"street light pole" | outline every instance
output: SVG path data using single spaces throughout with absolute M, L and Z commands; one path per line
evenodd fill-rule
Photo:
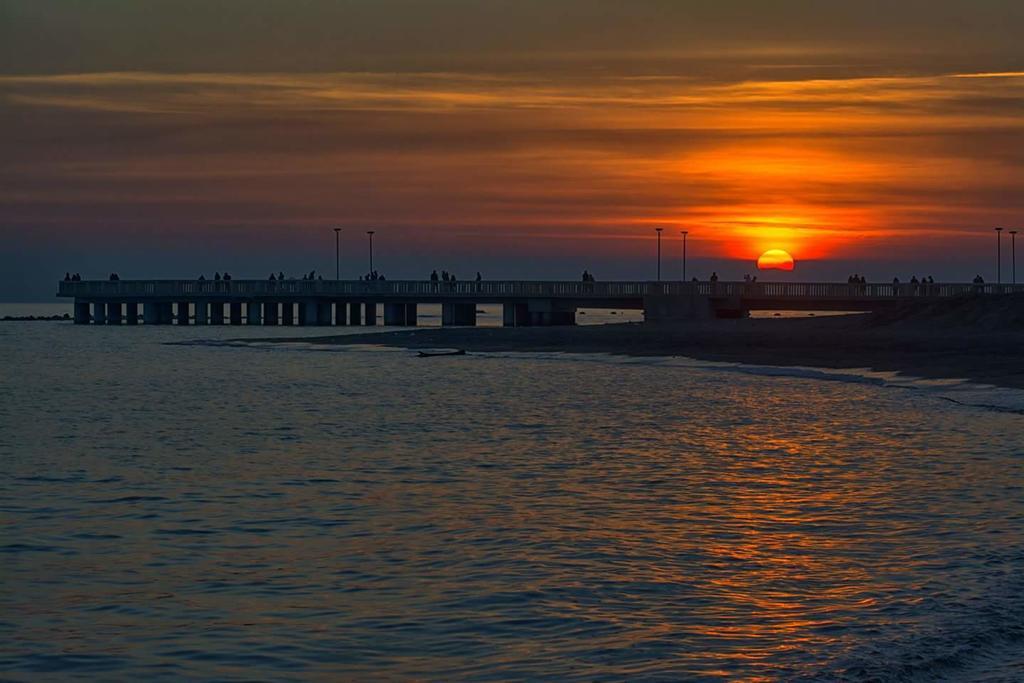
M 688 231 L 684 230 L 681 233 L 683 238 L 682 243 L 682 281 L 686 282 L 687 270 L 687 239 Z
M 1018 232 L 1017 230 L 1012 230 L 1008 232 L 1011 236 L 1012 269 L 1012 284 L 1016 285 L 1016 272 L 1015 249 L 1015 237 Z
M 336 227 L 335 226 L 334 230 L 336 238 L 336 280 L 340 280 L 340 228 Z
M 663 229 L 659 227 L 655 229 L 657 233 L 657 281 L 660 282 L 661 280 L 661 236 Z
M 997 234 L 997 284 L 1001 284 L 1001 233 L 1004 228 L 998 227 L 995 230 Z
M 369 237 L 369 274 L 372 275 L 373 271 L 373 236 L 375 231 L 371 230 L 366 232 Z

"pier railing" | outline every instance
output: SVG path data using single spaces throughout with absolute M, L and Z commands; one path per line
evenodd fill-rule
M 1024 293 L 1024 285 L 943 283 L 884 283 L 850 284 L 846 283 L 696 282 L 611 281 L 605 282 L 561 281 L 466 281 L 448 282 L 392 280 L 367 281 L 331 280 L 204 280 L 105 280 L 101 281 L 64 281 L 59 283 L 58 296 L 83 298 L 98 297 L 151 298 L 194 298 L 357 297 L 496 298 L 519 298 L 542 297 L 584 299 L 641 298 L 648 295 L 670 295 L 693 294 L 713 297 L 738 297 L 748 299 L 875 299 L 899 297 L 952 297 Z

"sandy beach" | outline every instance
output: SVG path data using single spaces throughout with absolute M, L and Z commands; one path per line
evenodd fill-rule
M 916 311 L 911 315 L 890 314 L 810 318 L 722 320 L 667 325 L 635 324 L 534 328 L 463 328 L 421 329 L 316 337 L 266 339 L 270 342 L 302 341 L 306 343 L 339 345 L 370 344 L 413 349 L 453 348 L 476 352 L 520 351 L 625 354 L 643 356 L 684 356 L 705 360 L 784 366 L 806 366 L 828 368 L 865 368 L 927 378 L 955 378 L 1013 388 L 1024 388 L 1024 328 L 1019 323 L 1019 302 L 994 309 L 974 306 L 975 319 L 965 320 L 962 312 L 946 308 L 935 311 Z

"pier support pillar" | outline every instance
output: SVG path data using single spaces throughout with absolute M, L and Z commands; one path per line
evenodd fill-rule
M 123 313 L 122 302 L 111 302 L 107 304 L 107 324 L 120 325 L 122 322 Z
M 170 302 L 162 302 L 157 305 L 158 315 L 158 323 L 164 325 L 171 325 L 174 319 L 173 304 Z
M 266 326 L 274 326 L 278 325 L 278 302 L 264 302 L 263 309 L 263 324 Z
M 89 324 L 90 320 L 89 303 L 76 300 L 74 304 L 74 324 Z
M 339 326 L 344 326 L 348 324 L 347 311 L 347 303 L 339 301 L 334 303 L 335 311 L 335 324 Z
M 643 300 L 644 321 L 650 323 L 695 320 L 705 320 L 715 317 L 715 311 L 710 298 L 705 295 L 700 295 L 695 290 L 688 293 L 673 295 L 646 295 Z
M 209 324 L 209 302 L 202 300 L 194 302 L 195 310 L 195 325 L 205 325 Z
M 332 307 L 330 302 L 317 302 L 317 315 L 316 324 L 320 326 L 330 326 L 332 323 Z
M 361 311 L 362 304 L 359 302 L 351 302 L 349 308 L 349 325 L 358 326 L 362 324 Z
M 296 304 L 291 301 L 281 303 L 281 324 L 285 326 L 294 326 L 296 323 L 296 317 L 295 312 Z M 302 304 L 299 302 L 299 324 L 302 325 Z
M 529 325 L 534 326 L 568 326 L 575 325 L 575 318 L 576 308 L 558 301 L 548 300 L 530 300 L 527 305 Z
M 224 325 L 224 306 L 223 302 L 211 302 L 210 307 L 210 318 L 211 324 L 218 325 Z
M 365 304 L 364 323 L 367 326 L 375 326 L 377 323 L 377 304 L 374 302 L 368 302 Z
M 158 304 L 155 302 L 145 302 L 143 305 L 143 316 L 144 324 L 149 325 L 158 325 L 160 320 L 159 315 Z
M 476 303 L 442 303 L 442 326 L 476 326 Z
M 231 302 L 229 305 L 229 321 L 231 325 L 241 325 L 242 319 L 242 304 L 239 302 Z
M 190 303 L 183 301 L 176 303 L 176 314 L 177 324 L 180 326 L 187 326 L 190 321 Z
M 530 325 L 529 309 L 527 303 L 505 303 L 503 306 L 503 326 L 508 327 L 521 327 Z
M 126 305 L 125 322 L 129 325 L 137 325 L 139 321 L 138 304 L 137 302 L 128 302 Z
M 249 325 L 260 325 L 262 318 L 262 304 L 255 301 L 250 301 L 246 303 L 247 323 Z
M 406 305 L 402 303 L 384 303 L 383 320 L 385 326 L 406 326 Z
M 415 327 L 418 323 L 418 313 L 417 304 L 413 303 L 411 304 L 405 304 L 405 325 Z
M 93 304 L 93 323 L 99 325 L 106 324 L 106 302 L 97 302 Z
M 299 324 L 302 326 L 312 326 L 317 324 L 317 320 L 318 310 L 316 301 L 303 301 L 299 303 L 300 310 L 299 313 Z

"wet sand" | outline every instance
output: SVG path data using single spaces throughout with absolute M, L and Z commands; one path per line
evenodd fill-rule
M 864 368 L 926 378 L 955 378 L 1013 388 L 1024 388 L 1024 330 L 1015 328 L 997 330 L 960 327 L 937 321 L 891 323 L 880 321 L 868 314 L 825 318 L 720 320 L 666 325 L 630 324 L 535 328 L 464 328 L 420 329 L 334 336 L 266 339 L 270 342 L 300 341 L 305 343 L 339 345 L 371 344 L 412 349 L 462 348 L 470 352 L 548 352 L 605 353 L 644 356 L 683 356 L 706 360 L 782 366 L 806 366 L 826 368 Z

